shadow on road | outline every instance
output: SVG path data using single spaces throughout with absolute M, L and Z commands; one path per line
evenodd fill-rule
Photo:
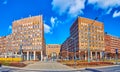
M 94 69 L 87 68 L 84 70 L 95 72 L 103 72 L 95 69 Z

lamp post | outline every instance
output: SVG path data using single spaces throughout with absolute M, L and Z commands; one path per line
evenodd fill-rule
M 75 38 L 72 37 L 71 39 L 75 42 L 73 42 L 75 48 L 74 49 L 74 69 L 76 66 L 76 47 Z
M 21 56 L 21 60 L 23 57 L 22 48 L 22 44 L 20 44 L 20 48 L 19 52 Z
M 88 54 L 88 62 L 90 62 L 90 24 L 88 24 L 88 50 L 87 48 Z
M 66 44 L 67 50 L 67 60 L 69 60 L 69 56 L 68 51 L 69 53 L 68 48 L 68 40 Z
M 115 49 L 116 57 L 115 55 L 116 64 L 118 64 L 118 48 Z
M 102 51 L 102 58 L 104 62 L 105 53 L 106 52 Z
M 88 64 L 90 61 L 90 27 L 93 26 L 91 25 L 95 23 L 95 20 L 99 19 L 98 18 L 97 16 L 91 24 L 88 24 L 88 49 L 87 47 L 88 55 Z

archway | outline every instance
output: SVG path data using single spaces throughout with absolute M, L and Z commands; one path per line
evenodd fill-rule
M 57 58 L 57 53 L 56 52 L 52 52 L 51 54 L 51 58 L 54 62 Z

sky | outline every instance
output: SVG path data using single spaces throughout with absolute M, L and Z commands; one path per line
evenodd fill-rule
M 11 34 L 12 30 L 12 23 L 14 20 L 18 20 L 22 18 L 25 18 L 30 16 L 43 15 L 44 29 L 44 33 L 46 44 L 62 44 L 70 34 L 70 28 L 71 26 L 78 16 L 84 17 L 92 19 L 94 19 L 97 17 L 99 17 L 98 20 L 104 23 L 104 31 L 111 35 L 120 37 L 120 0 L 0 0 L 0 36 L 5 36 Z

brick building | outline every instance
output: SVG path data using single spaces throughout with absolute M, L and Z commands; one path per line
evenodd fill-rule
M 16 53 L 18 54 L 20 50 L 21 46 L 22 47 L 23 55 L 23 59 L 26 60 L 42 60 L 44 55 L 45 55 L 45 50 L 44 35 L 44 29 L 42 16 L 34 16 L 32 17 L 26 18 L 14 21 L 12 27 L 12 33 L 13 37 L 12 42 L 13 46 L 12 46 L 15 50 L 14 49 L 15 53 Z
M 10 53 L 6 55 L 21 55 L 24 61 L 25 60 L 43 60 L 43 58 L 46 54 L 46 51 L 44 37 L 44 31 L 43 20 L 42 16 L 32 16 L 34 17 L 25 18 L 18 20 L 14 21 L 12 25 L 12 34 L 8 35 L 9 36 L 1 37 L 0 40 L 0 48 L 3 53 L 1 54 L 6 53 Z
M 12 53 L 12 44 L 11 40 L 12 42 L 11 38 L 12 39 L 11 35 L 6 36 L 0 37 L 0 57 L 6 57 L 4 58 L 8 57 L 8 55 Z
M 48 59 L 55 58 L 55 59 L 59 57 L 60 49 L 61 45 L 57 44 L 47 44 L 46 47 L 46 54 L 48 58 Z
M 0 55 L 4 55 L 5 58 L 6 48 L 6 44 L 7 44 L 6 40 L 6 36 L 2 36 L 4 37 L 0 37 Z
M 99 59 L 102 58 L 102 53 L 105 49 L 104 44 L 104 27 L 103 23 L 89 19 L 88 18 L 78 17 L 71 27 L 70 30 L 70 35 L 64 42 L 61 47 L 61 49 L 60 54 L 62 58 L 66 58 L 68 57 L 70 59 L 74 59 L 75 55 L 77 59 L 86 60 L 87 60 L 88 54 L 88 46 L 90 49 L 90 56 L 91 60 L 95 59 Z M 88 33 L 89 31 L 89 35 Z
M 106 58 L 108 59 L 112 59 L 113 58 L 114 59 L 116 55 L 116 49 L 118 49 L 118 56 L 120 59 L 120 38 L 115 36 L 110 35 L 106 33 L 105 36 L 105 50 Z

